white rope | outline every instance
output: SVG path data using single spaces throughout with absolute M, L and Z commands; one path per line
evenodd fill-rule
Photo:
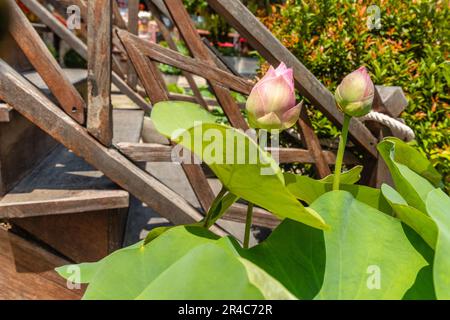
M 387 115 L 379 112 L 371 111 L 370 113 L 362 117 L 358 118 L 362 122 L 369 120 L 375 121 L 380 123 L 386 126 L 391 129 L 393 135 L 404 140 L 409 141 L 413 140 L 415 138 L 415 134 L 413 130 L 408 126 L 402 122 Z

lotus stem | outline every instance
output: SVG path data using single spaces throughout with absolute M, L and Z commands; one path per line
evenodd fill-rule
M 246 220 L 245 230 L 243 247 L 247 249 L 249 247 L 250 231 L 252 223 L 253 207 L 253 203 L 250 203 L 249 201 L 248 206 Z
M 338 150 L 336 158 L 335 170 L 333 182 L 333 190 L 339 190 L 341 172 L 344 154 L 347 141 L 349 126 L 351 118 L 352 117 L 344 113 L 344 120 Z

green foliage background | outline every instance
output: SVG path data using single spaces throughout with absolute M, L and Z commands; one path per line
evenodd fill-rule
M 447 191 L 450 185 L 450 121 L 449 104 L 450 98 L 449 23 L 450 1 L 419 1 L 391 0 L 387 1 L 311 0 L 288 0 L 285 4 L 272 6 L 269 10 L 258 10 L 258 15 L 263 22 L 282 43 L 294 53 L 303 64 L 333 92 L 343 76 L 362 65 L 367 66 L 375 84 L 400 86 L 406 93 L 410 105 L 401 116 L 416 133 L 418 148 L 430 159 L 435 167 L 444 174 Z M 381 28 L 370 30 L 367 26 L 367 7 L 374 4 L 381 9 Z M 336 130 L 318 113 L 313 123 L 322 135 L 335 136 Z

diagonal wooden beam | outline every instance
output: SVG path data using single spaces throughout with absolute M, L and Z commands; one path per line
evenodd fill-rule
M 111 58 L 112 32 L 112 0 L 97 0 L 88 2 L 88 102 L 87 125 L 88 131 L 102 143 L 107 146 L 111 145 L 113 136 L 112 106 L 111 103 L 111 74 L 112 62 Z
M 42 78 L 65 112 L 73 118 L 79 123 L 83 124 L 85 119 L 85 103 L 82 98 L 49 51 L 47 47 L 24 14 L 15 1 L 9 0 L 11 20 L 9 30 L 11 34 L 28 59 Z
M 313 129 L 312 124 L 307 114 L 307 111 L 303 101 L 301 103 L 301 108 L 300 117 L 297 123 L 303 138 L 302 141 L 304 141 L 311 155 L 315 161 L 315 166 L 317 170 L 317 173 L 320 178 L 323 178 L 332 173 L 326 160 L 321 147 L 320 142 L 318 138 Z
M 162 14 L 157 6 L 150 0 L 146 0 L 145 3 L 146 3 L 156 22 L 160 31 L 168 45 L 171 50 L 178 51 L 177 46 L 172 36 L 170 30 L 166 26 L 162 19 Z M 204 107 L 206 109 L 208 109 L 208 106 L 199 89 L 195 81 L 193 76 L 189 73 L 183 70 L 182 69 L 182 74 L 186 79 L 192 91 L 197 103 Z
M 294 77 L 296 82 L 296 86 L 300 93 L 322 112 L 336 125 L 341 127 L 343 122 L 343 114 L 336 109 L 334 97 L 331 92 L 267 29 L 246 7 L 241 1 L 233 0 L 207 0 L 210 6 L 219 14 L 244 37 L 248 40 L 251 45 L 270 63 L 274 65 L 284 62 L 290 67 L 294 68 Z M 376 147 L 377 140 L 365 126 L 354 117 L 351 122 L 349 131 L 352 141 L 361 147 L 376 159 L 377 155 Z M 169 0 L 166 4 L 176 2 Z
M 135 47 L 135 43 L 125 36 L 130 33 L 126 32 L 127 31 L 122 32 L 120 30 L 122 42 L 127 51 L 143 85 L 152 103 L 154 104 L 161 101 L 165 101 L 169 100 L 169 96 L 160 73 L 155 64 L 149 58 L 145 56 Z M 182 167 L 189 181 L 196 196 L 204 211 L 208 211 L 215 197 L 215 196 L 200 165 L 196 164 L 182 164 Z
M 149 57 L 150 59 L 170 65 L 200 76 L 208 80 L 213 81 L 223 86 L 248 95 L 253 87 L 253 82 L 225 71 L 200 60 L 185 56 L 178 52 L 147 41 L 142 40 L 126 31 L 118 30 L 117 34 L 121 40 L 127 42 L 127 43 L 132 42 L 134 46 L 138 48 L 141 53 Z
M 78 124 L 68 116 L 1 59 L 0 60 L 0 96 L 17 111 L 76 154 L 84 159 L 94 167 L 101 171 L 110 179 L 145 203 L 161 215 L 176 224 L 194 223 L 204 217 L 179 195 L 164 185 L 148 173 L 140 169 L 117 150 L 105 147 L 89 134 L 85 128 Z M 213 225 L 212 231 L 224 236 L 224 231 Z
M 203 43 L 192 21 L 181 0 L 164 0 L 165 4 L 171 16 L 172 20 L 176 25 L 179 32 L 182 36 L 193 57 L 203 61 L 215 67 L 214 59 L 209 51 Z M 229 90 L 219 85 L 214 81 L 210 81 L 211 86 L 216 96 L 228 119 L 233 126 L 240 129 L 246 130 L 248 129 L 248 125 L 243 117 L 237 104 L 231 95 Z
M 29 9 L 47 26 L 59 37 L 62 39 L 74 50 L 87 61 L 87 46 L 58 20 L 44 7 L 36 0 L 20 0 Z M 116 73 L 112 73 L 112 82 L 118 87 L 120 91 L 141 108 L 146 111 L 150 111 L 151 109 L 149 103 L 137 93 L 130 88 L 123 79 L 121 79 Z

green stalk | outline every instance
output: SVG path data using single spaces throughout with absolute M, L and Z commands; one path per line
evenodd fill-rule
M 250 231 L 252 223 L 253 207 L 253 203 L 250 203 L 249 201 L 248 206 L 246 220 L 245 230 L 243 247 L 247 249 L 249 247 Z
M 333 190 L 339 190 L 340 178 L 343 160 L 345 148 L 347 141 L 349 125 L 351 118 L 351 116 L 344 114 L 344 120 L 338 150 L 336 158 L 335 173 L 334 172 L 333 186 Z
M 206 228 L 208 228 L 208 225 L 213 212 L 214 212 L 222 199 L 225 195 L 227 191 L 227 189 L 223 186 L 211 205 L 211 206 L 206 215 L 204 220 L 203 225 Z

